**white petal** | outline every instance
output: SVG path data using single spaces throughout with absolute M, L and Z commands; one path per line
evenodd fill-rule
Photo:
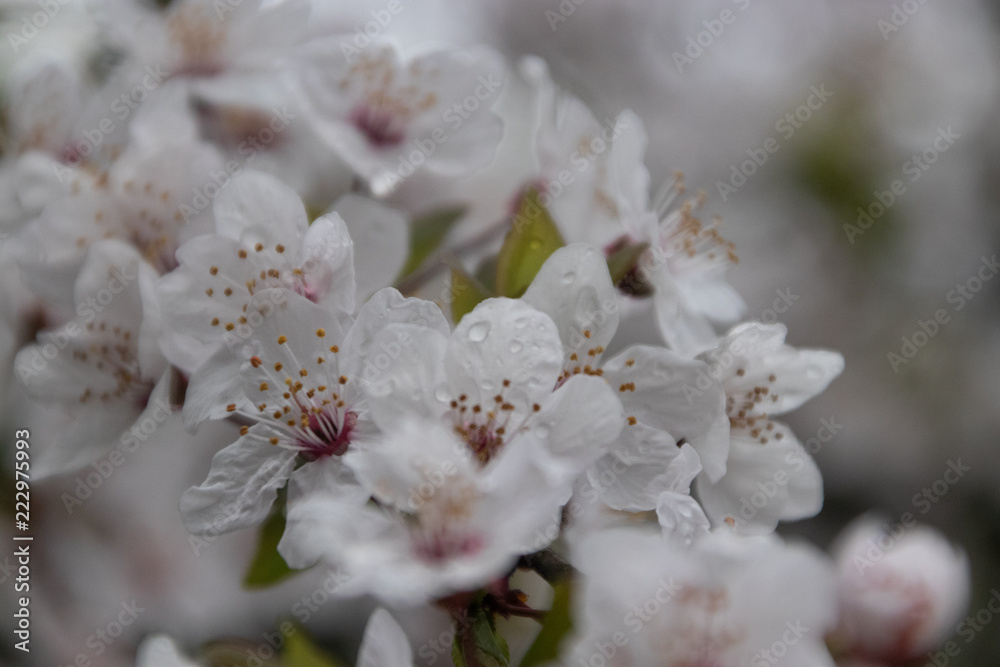
M 228 416 L 227 406 L 231 404 L 249 407 L 249 402 L 244 395 L 239 373 L 240 359 L 234 352 L 221 345 L 189 378 L 182 412 L 185 428 L 193 433 L 201 422 L 210 419 L 221 419 Z
M 709 533 L 710 523 L 702 508 L 690 495 L 668 491 L 661 494 L 657 501 L 656 510 L 658 521 L 666 538 L 689 547 L 694 541 Z
M 278 179 L 267 174 L 248 170 L 236 176 L 217 196 L 214 203 L 215 222 L 218 233 L 233 239 L 253 238 L 251 244 L 256 241 L 256 236 L 275 237 L 294 241 L 294 246 L 299 247 L 309 225 L 305 209 L 298 195 Z
M 614 509 L 636 512 L 653 510 L 662 494 L 666 492 L 688 493 L 691 483 L 702 469 L 697 453 L 688 443 L 678 447 L 671 435 L 638 422 L 625 427 L 609 453 L 588 470 L 588 477 L 592 486 L 600 491 L 604 502 Z
M 410 417 L 386 433 L 375 446 L 353 448 L 344 455 L 343 461 L 355 474 L 360 482 L 379 501 L 410 512 L 417 510 L 421 504 L 421 485 L 429 485 L 430 494 L 456 479 L 473 476 L 474 468 L 471 453 L 467 446 L 439 420 Z
M 601 353 L 590 355 L 588 351 L 608 345 L 618 328 L 619 317 L 618 298 L 603 255 L 593 248 L 584 244 L 574 244 L 559 249 L 547 259 L 522 298 L 526 302 L 550 316 L 558 328 L 565 350 L 567 367 L 596 364 Z M 575 352 L 577 361 L 568 359 Z
M 446 336 L 450 336 L 450 328 L 446 319 L 438 306 L 431 302 L 412 297 L 406 298 L 393 288 L 385 288 L 375 293 L 359 311 L 356 319 L 344 341 L 342 359 L 342 371 L 352 377 L 362 377 L 366 360 L 370 357 L 372 343 L 381 328 L 394 323 L 410 324 L 428 327 Z
M 187 658 L 180 650 L 174 640 L 165 635 L 153 635 L 143 640 L 138 649 L 135 663 L 136 667 L 200 667 L 198 663 Z
M 527 449 L 544 472 L 550 486 L 569 485 L 579 475 L 605 453 L 622 431 L 625 423 L 621 404 L 614 392 L 601 378 L 575 375 L 554 392 L 542 400 L 539 411 L 531 414 L 520 431 L 514 435 L 501 452 L 500 459 L 504 458 L 510 449 Z
M 724 353 L 728 351 L 734 360 L 726 363 L 723 384 L 728 395 L 740 397 L 758 387 L 767 387 L 770 392 L 756 410 L 758 414 L 778 415 L 793 410 L 825 389 L 844 369 L 844 359 L 839 353 L 821 350 L 798 350 L 783 343 L 785 328 L 780 325 L 753 325 L 744 327 L 726 337 L 719 350 L 707 356 L 722 365 Z
M 336 201 L 332 209 L 343 218 L 354 244 L 357 290 L 357 302 L 362 303 L 377 290 L 391 285 L 398 276 L 409 251 L 409 229 L 407 219 L 403 213 L 375 200 L 349 192 Z
M 815 515 L 821 509 L 823 497 L 822 478 L 816 465 L 787 426 L 773 421 L 774 429 L 766 431 L 763 422 L 757 424 L 763 435 L 754 437 L 744 428 L 734 429 L 726 475 L 714 485 L 702 476 L 697 479 L 696 487 L 701 504 L 715 525 L 721 524 L 731 517 L 744 532 L 753 533 L 773 531 L 779 521 L 799 519 Z
M 719 479 L 726 470 L 726 460 L 729 449 L 729 420 L 725 412 L 725 396 L 721 386 L 709 376 L 707 366 L 701 361 L 688 359 L 664 349 L 647 346 L 635 346 L 627 349 L 604 364 L 604 378 L 616 389 L 633 382 L 636 389 L 619 392 L 627 416 L 635 416 L 638 421 L 667 432 L 677 440 L 686 439 L 698 453 L 706 474 L 713 480 Z
M 235 442 L 221 450 L 213 457 L 211 469 L 205 481 L 199 486 L 187 490 L 181 497 L 180 508 L 185 525 L 193 534 L 218 534 L 257 524 L 266 518 L 280 488 L 285 485 L 295 465 L 296 451 L 270 444 L 269 439 L 281 435 L 266 425 L 256 424 Z
M 664 267 L 654 273 L 652 278 L 655 288 L 653 303 L 661 334 L 669 347 L 681 355 L 692 357 L 713 347 L 718 340 L 711 323 L 701 314 L 693 310 L 686 300 L 675 279 L 670 273 L 668 268 Z
M 355 272 L 354 245 L 345 223 L 335 212 L 316 219 L 309 228 L 304 242 L 303 269 L 307 295 L 321 305 L 342 310 L 348 313 L 353 313 L 355 305 Z
M 412 667 L 413 661 L 413 653 L 407 637 L 400 626 L 384 608 L 378 608 L 372 614 L 366 627 L 359 652 L 357 667 Z
M 520 300 L 495 298 L 485 300 L 464 316 L 452 335 L 446 358 L 446 371 L 454 394 L 467 394 L 469 406 L 481 405 L 485 410 L 494 405 L 494 399 L 498 394 L 520 414 L 530 414 L 533 404 L 541 402 L 553 389 L 562 369 L 563 351 L 557 328 L 549 316 L 532 308 Z M 504 380 L 509 380 L 510 386 L 504 387 Z
M 448 338 L 435 329 L 408 324 L 391 324 L 382 328 L 375 337 L 361 375 L 362 384 L 368 397 L 373 419 L 382 429 L 387 429 L 403 420 L 414 416 L 439 417 L 448 409 L 448 403 L 437 396 L 446 389 L 443 365 Z

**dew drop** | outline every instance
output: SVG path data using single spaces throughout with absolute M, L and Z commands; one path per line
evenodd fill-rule
M 483 342 L 489 333 L 490 327 L 489 323 L 485 322 L 477 322 L 470 327 L 468 331 L 468 337 L 471 342 Z
M 517 354 L 524 348 L 521 342 L 517 340 L 512 340 L 509 345 L 509 351 L 513 354 Z
M 571 271 L 566 273 L 562 276 L 562 283 L 565 285 L 569 285 L 576 281 L 577 276 L 575 272 Z

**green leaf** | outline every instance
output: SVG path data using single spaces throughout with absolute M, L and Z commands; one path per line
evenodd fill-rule
M 271 513 L 268 518 L 260 528 L 256 553 L 245 575 L 243 583 L 246 588 L 261 588 L 273 585 L 298 572 L 289 568 L 277 550 L 277 546 L 284 532 L 285 526 L 285 506 L 286 492 L 283 488 L 279 493 Z
M 618 285 L 627 275 L 637 267 L 639 259 L 642 255 L 649 247 L 649 243 L 640 243 L 621 248 L 610 255 L 607 259 L 608 266 L 613 285 Z
M 460 268 L 454 267 L 451 274 L 451 308 L 453 321 L 457 324 L 465 314 L 471 311 L 482 301 L 493 296 L 481 283 Z
M 345 667 L 343 663 L 331 656 L 314 644 L 300 626 L 296 626 L 297 632 L 288 636 L 286 640 L 283 656 L 283 663 L 288 667 Z
M 459 219 L 465 214 L 467 208 L 460 206 L 436 211 L 413 220 L 410 226 L 410 246 L 409 255 L 399 277 L 400 279 L 407 276 L 420 267 L 431 254 L 441 245 L 448 233 Z
M 510 654 L 507 642 L 497 631 L 491 612 L 483 608 L 479 600 L 470 606 L 466 620 L 457 626 L 452 645 L 452 659 L 455 667 L 465 667 L 470 664 L 486 667 L 510 667 Z M 465 647 L 469 647 L 470 643 L 474 656 L 467 655 Z
M 554 586 L 555 595 L 550 609 L 546 616 L 541 630 L 521 663 L 521 667 L 530 667 L 558 659 L 560 652 L 560 644 L 572 629 L 572 620 L 570 612 L 571 592 L 570 582 L 564 582 Z
M 199 656 L 199 664 L 203 664 L 209 667 L 284 667 L 277 657 L 272 654 L 270 658 L 263 658 L 259 653 L 260 644 L 243 639 L 227 639 L 214 641 L 202 646 Z
M 497 255 L 490 255 L 481 261 L 477 267 L 473 275 L 480 284 L 492 292 L 495 292 L 495 283 L 497 268 Z
M 539 201 L 538 191 L 529 189 L 523 198 L 497 258 L 496 289 L 499 295 L 514 298 L 522 296 L 545 261 L 559 248 L 566 244 L 549 213 Z

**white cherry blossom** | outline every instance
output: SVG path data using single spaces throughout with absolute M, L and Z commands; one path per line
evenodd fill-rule
M 361 309 L 354 323 L 294 292 L 271 288 L 256 293 L 247 306 L 248 322 L 253 327 L 239 372 L 240 391 L 234 393 L 227 377 L 221 386 L 213 386 L 211 377 L 204 382 L 205 400 L 215 391 L 214 400 L 232 401 L 222 406 L 222 413 L 246 420 L 239 439 L 216 454 L 205 482 L 187 491 L 181 499 L 181 513 L 191 533 L 224 532 L 260 523 L 266 516 L 280 488 L 291 479 L 292 498 L 324 485 L 328 478 L 351 484 L 351 474 L 343 468 L 341 459 L 354 445 L 375 435 L 366 395 L 361 392 L 362 362 L 378 331 L 394 322 L 418 322 L 432 330 L 447 331 L 447 323 L 438 309 L 427 302 L 402 297 L 390 287 L 378 293 Z
M 848 652 L 858 657 L 894 664 L 917 658 L 939 646 L 952 635 L 968 605 L 970 594 L 970 570 L 967 556 L 931 527 L 917 525 L 912 519 L 891 523 L 881 522 L 873 516 L 863 516 L 847 527 L 834 545 L 838 574 L 838 590 L 841 609 L 837 640 L 846 646 Z
M 619 395 L 629 422 L 611 450 L 588 473 L 590 484 L 611 508 L 629 511 L 644 511 L 662 507 L 663 515 L 675 523 L 679 516 L 670 509 L 671 498 L 693 512 L 696 523 L 704 522 L 696 505 L 678 497 L 688 493 L 690 483 L 704 466 L 707 476 L 718 480 L 725 471 L 729 437 L 722 388 L 715 383 L 690 400 L 683 387 L 694 385 L 707 368 L 704 362 L 686 359 L 665 349 L 646 346 L 633 346 L 604 362 L 603 354 L 619 326 L 619 303 L 603 254 L 584 244 L 574 244 L 556 251 L 544 264 L 522 299 L 552 317 L 558 328 L 564 350 L 559 383 L 580 375 L 602 377 Z
M 319 494 L 290 508 L 286 535 L 279 549 L 289 564 L 305 567 L 321 557 L 346 568 L 351 576 L 344 592 L 369 592 L 394 603 L 410 605 L 458 591 L 474 589 L 504 574 L 519 555 L 545 547 L 537 538 L 557 518 L 561 506 L 569 499 L 573 480 L 620 434 L 624 419 L 615 393 L 600 378 L 572 377 L 555 389 L 561 372 L 562 348 L 551 318 L 515 299 L 487 299 L 464 317 L 450 337 L 425 326 L 388 325 L 375 338 L 372 348 L 395 357 L 392 364 L 380 364 L 377 354 L 366 361 L 366 391 L 373 419 L 384 435 L 348 451 L 343 460 L 379 504 L 375 507 L 354 496 Z
M 725 476 L 716 481 L 701 475 L 696 481 L 696 492 L 707 514 L 715 524 L 732 523 L 749 532 L 772 531 L 779 521 L 792 521 L 816 515 L 822 507 L 823 491 L 821 474 L 816 464 L 788 426 L 771 418 L 793 410 L 825 389 L 843 370 L 845 360 L 838 353 L 821 350 L 799 350 L 785 344 L 786 328 L 780 324 L 769 325 L 751 322 L 734 327 L 713 350 L 703 355 L 712 376 L 720 381 L 726 393 L 726 410 L 730 423 L 731 441 Z M 697 396 L 703 389 L 696 383 L 685 388 L 688 395 Z
M 687 549 L 662 539 L 659 535 L 634 529 L 613 529 L 593 534 L 582 542 L 574 558 L 584 577 L 576 605 L 577 633 L 565 664 L 648 665 L 707 665 L 729 667 L 776 663 L 821 667 L 834 665 L 823 639 L 836 622 L 836 596 L 831 565 L 813 548 L 783 543 L 775 537 L 742 537 L 725 532 L 713 533 Z
M 73 469 L 100 457 L 127 435 L 129 429 L 148 408 L 170 413 L 164 378 L 166 363 L 156 343 L 160 327 L 158 309 L 153 294 L 155 270 L 143 261 L 136 250 L 119 240 L 98 241 L 91 247 L 75 285 L 76 317 L 58 328 L 40 333 L 37 343 L 21 349 L 15 361 L 15 371 L 29 395 L 56 410 L 73 415 L 73 427 L 47 449 L 36 470 L 37 474 L 53 474 Z
M 240 360 L 237 354 L 250 334 L 248 304 L 256 292 L 276 287 L 302 296 L 344 317 L 354 311 L 355 291 L 352 242 L 344 221 L 335 213 L 321 217 L 310 225 L 302 202 L 294 192 L 271 175 L 248 171 L 235 178 L 214 200 L 215 233 L 194 237 L 177 250 L 178 268 L 162 278 L 156 286 L 168 326 L 163 342 L 164 352 L 173 363 L 189 374 L 194 399 L 185 405 L 185 420 L 190 429 L 204 419 L 222 416 L 205 391 L 218 391 L 221 378 L 229 377 L 234 389 Z
M 504 83 L 503 68 L 495 54 L 484 49 L 468 53 L 449 49 L 427 50 L 404 54 L 392 43 L 379 41 L 360 51 L 345 37 L 336 37 L 311 45 L 296 76 L 297 99 L 320 136 L 368 183 L 375 196 L 385 196 L 418 168 L 454 178 L 487 165 L 493 158 L 503 128 L 499 118 L 489 111 Z

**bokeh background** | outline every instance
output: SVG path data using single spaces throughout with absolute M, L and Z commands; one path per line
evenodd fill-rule
M 966 548 L 973 568 L 971 613 L 982 608 L 1000 585 L 1000 277 L 988 269 L 1000 242 L 1000 3 L 983 0 L 470 0 L 403 0 L 404 10 L 385 30 L 407 45 L 438 40 L 460 45 L 489 44 L 514 61 L 528 53 L 548 60 L 554 80 L 589 104 L 599 120 L 631 107 L 645 122 L 650 140 L 646 160 L 655 184 L 682 170 L 689 188 L 707 191 L 706 214 L 721 216 L 723 233 L 735 243 L 741 262 L 730 274 L 753 316 L 785 322 L 793 346 L 835 348 L 846 356 L 846 371 L 827 391 L 788 419 L 819 461 L 826 483 L 826 504 L 819 517 L 780 529 L 827 547 L 849 519 L 873 509 L 892 522 L 908 511 Z M 203 426 L 194 442 L 181 437 L 181 425 L 172 421 L 159 430 L 70 515 L 61 498 L 79 483 L 76 474 L 33 484 L 33 665 L 67 664 L 82 652 L 96 665 L 130 664 L 136 643 L 146 631 L 170 631 L 186 645 L 231 634 L 258 643 L 279 617 L 300 616 L 304 599 L 322 587 L 324 572 L 311 572 L 267 591 L 245 592 L 238 585 L 254 542 L 252 530 L 220 537 L 195 554 L 175 508 L 181 491 L 202 479 L 214 449 L 231 440 L 231 425 Z M 303 619 L 314 635 L 349 658 L 371 605 L 323 601 Z M 10 436 L 28 414 L 45 421 L 20 393 L 7 370 L 2 419 L 4 489 L 11 478 Z M 386 3 L 380 1 L 316 2 L 323 19 L 349 32 Z M 1000 619 L 995 620 L 950 663 L 977 667 L 1000 662 Z M 46 47 L 86 54 L 95 37 L 78 28 L 83 13 L 72 11 L 45 35 Z M 27 332 L 23 304 L 5 292 L 3 352 L 6 363 Z M 143 610 L 120 638 L 96 655 L 91 636 L 134 600 Z M 4 569 L 1 661 L 20 664 L 10 648 L 11 574 Z M 958 460 L 970 470 L 931 503 L 918 497 Z M 36 3 L 3 2 L 0 6 L 1 35 Z M 930 336 L 913 336 L 943 308 L 949 318 Z M 5 45 L 0 45 L 0 85 L 16 61 Z M 636 321 L 625 337 L 646 340 L 655 329 Z M 409 627 L 442 625 L 443 618 L 403 617 Z M 708 30 L 725 10 L 733 18 L 717 35 Z M 9 542 L 12 520 L 0 521 L 0 541 Z M 11 492 L 0 496 L 3 512 L 13 512 Z M 905 340 L 925 343 L 905 358 Z

